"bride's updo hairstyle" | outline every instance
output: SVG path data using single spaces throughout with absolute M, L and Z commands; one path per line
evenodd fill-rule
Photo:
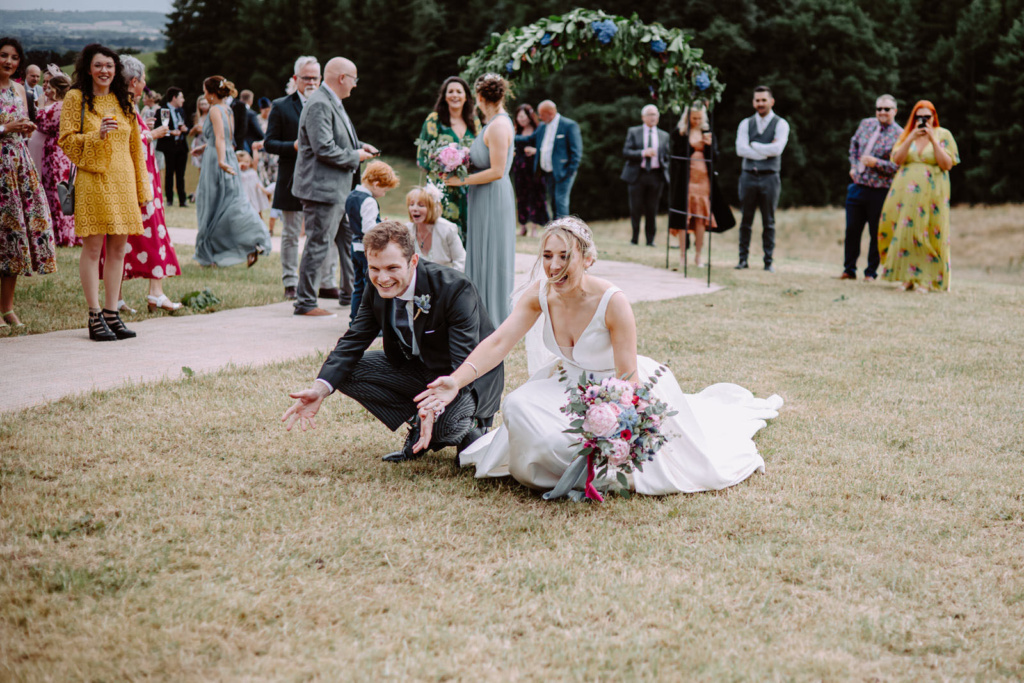
M 572 265 L 577 251 L 585 262 L 588 258 L 592 262 L 597 260 L 597 249 L 590 229 L 585 222 L 575 216 L 569 216 L 556 219 L 547 224 L 540 238 L 541 254 L 540 258 L 543 258 L 543 249 L 548 237 L 552 235 L 558 236 L 567 246 L 567 253 L 565 269 L 569 269 Z M 561 278 L 561 271 L 559 275 L 548 279 L 549 283 L 557 283 Z
M 237 92 L 233 83 L 220 76 L 216 75 L 205 79 L 203 86 L 205 91 L 215 95 L 220 99 L 224 99 L 229 96 L 233 97 L 237 97 Z
M 498 74 L 492 73 L 486 73 L 478 78 L 474 85 L 475 93 L 485 101 L 491 104 L 503 105 L 508 89 L 508 84 L 506 80 Z

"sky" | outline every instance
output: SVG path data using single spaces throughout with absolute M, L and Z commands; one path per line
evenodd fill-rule
M 167 14 L 171 9 L 173 0 L 0 0 L 0 10 L 24 10 L 39 9 L 72 11 L 76 10 L 83 11 L 153 11 Z

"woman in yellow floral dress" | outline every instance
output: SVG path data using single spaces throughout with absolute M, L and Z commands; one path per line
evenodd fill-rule
M 931 102 L 923 100 L 916 103 L 903 132 L 892 152 L 892 160 L 900 166 L 883 206 L 878 233 L 880 259 L 883 264 L 882 279 L 901 282 L 905 291 L 949 290 L 950 284 L 949 222 L 950 200 L 949 170 L 960 161 L 956 143 L 949 131 L 940 127 L 936 110 Z
M 466 148 L 470 148 L 480 127 L 480 123 L 476 115 L 474 102 L 468 97 L 469 87 L 465 80 L 457 76 L 451 76 L 443 82 L 433 111 L 428 116 L 421 128 L 419 139 L 425 142 L 440 141 L 443 145 L 454 142 Z M 467 194 L 465 187 L 442 186 L 444 198 L 443 217 L 457 225 L 460 237 L 465 245 L 466 237 Z M 421 147 L 418 156 L 418 163 L 421 168 L 427 169 L 427 155 Z
M 118 55 L 108 48 L 96 43 L 84 47 L 75 64 L 75 81 L 65 98 L 61 115 L 59 144 L 71 161 L 77 165 L 75 231 L 84 240 L 79 269 L 86 301 L 89 307 L 89 336 L 97 342 L 136 337 L 119 318 L 117 307 L 128 235 L 143 234 L 142 208 L 154 199 L 138 120 Z M 99 264 L 105 241 L 106 259 L 103 267 L 104 305 L 101 313 L 99 298 Z

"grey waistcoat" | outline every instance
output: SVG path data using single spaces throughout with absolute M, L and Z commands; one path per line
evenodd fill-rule
M 773 116 L 766 128 L 762 133 L 758 133 L 755 116 L 748 118 L 748 137 L 750 142 L 758 142 L 768 144 L 774 140 L 775 132 L 779 118 L 777 115 Z M 752 160 L 744 158 L 742 162 L 742 170 L 773 171 L 778 172 L 781 168 L 781 156 L 777 156 L 762 160 Z

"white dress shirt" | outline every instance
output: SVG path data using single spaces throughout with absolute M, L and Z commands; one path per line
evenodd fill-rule
M 557 131 L 560 120 L 560 115 L 556 114 L 550 123 L 546 125 L 545 133 L 540 150 L 540 158 L 539 163 L 542 170 L 546 172 L 553 172 L 553 160 L 552 162 L 553 149 L 557 135 Z
M 748 119 L 744 119 L 739 125 L 737 132 L 736 147 L 736 152 L 739 157 L 754 160 L 763 160 L 781 155 L 787 143 L 790 130 L 788 123 L 780 117 L 776 125 L 774 139 L 771 143 L 749 142 Z M 764 131 L 774 116 L 774 112 L 770 111 L 764 118 L 759 114 L 755 113 L 754 117 L 756 128 L 760 134 Z

